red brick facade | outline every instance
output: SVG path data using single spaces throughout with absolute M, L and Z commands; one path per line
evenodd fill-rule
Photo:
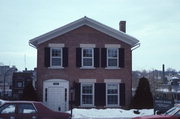
M 47 41 L 38 45 L 37 48 L 37 80 L 38 78 L 37 86 L 39 97 L 41 101 L 43 98 L 43 81 L 50 79 L 61 79 L 68 80 L 70 83 L 70 87 L 72 87 L 73 82 L 79 82 L 79 79 L 96 79 L 96 83 L 104 83 L 104 79 L 121 79 L 122 83 L 125 83 L 125 96 L 126 105 L 130 103 L 131 95 L 132 72 L 132 54 L 131 47 L 130 45 L 112 37 L 106 34 L 85 25 L 66 33 L 60 36 Z M 100 49 L 105 47 L 105 44 L 120 44 L 121 48 L 125 48 L 125 66 L 124 68 L 116 69 L 106 69 L 102 67 L 101 66 L 94 69 L 80 69 L 80 68 L 76 66 L 76 48 L 80 47 L 80 44 L 95 44 L 95 47 Z M 68 66 L 63 69 L 51 69 L 47 67 L 44 66 L 44 57 L 45 51 L 44 53 L 44 49 L 46 46 L 47 48 L 49 43 L 60 43 L 64 44 L 64 46 L 68 48 Z

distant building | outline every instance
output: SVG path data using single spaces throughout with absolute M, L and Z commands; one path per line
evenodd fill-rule
M 4 95 L 3 96 L 4 90 L 5 87 L 5 93 L 6 97 L 11 97 L 12 93 L 11 87 L 12 85 L 12 78 L 13 72 L 15 72 L 17 70 L 16 67 L 12 66 L 12 67 L 5 65 L 1 66 L 0 67 L 0 97 L 1 99 Z
M 177 78 L 173 77 L 168 77 L 168 81 L 167 84 L 163 84 L 159 85 L 157 89 L 156 90 L 156 97 L 158 97 L 169 100 L 174 100 L 175 103 L 180 103 L 180 79 L 176 77 Z
M 17 72 L 13 74 L 13 78 L 12 93 L 13 99 L 17 99 L 17 100 L 21 99 L 23 92 L 24 88 L 27 84 L 31 83 L 33 84 L 34 75 L 34 71 L 28 71 L 26 70 L 22 72 Z

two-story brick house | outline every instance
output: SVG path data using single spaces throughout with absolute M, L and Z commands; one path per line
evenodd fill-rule
M 123 31 L 116 30 L 107 26 L 87 17 L 82 18 L 57 29 L 49 32 L 45 34 L 30 40 L 30 44 L 37 49 L 37 88 L 40 100 L 42 100 L 46 105 L 55 110 L 59 111 L 63 111 L 68 110 L 70 99 L 73 99 L 76 106 L 81 107 L 118 107 L 123 106 L 129 104 L 131 98 L 132 68 L 132 48 L 136 47 L 140 43 L 137 39 L 123 32 L 125 29 L 125 21 L 121 22 L 122 27 L 121 28 Z M 72 95 L 70 95 L 71 89 L 75 89 L 72 91 Z

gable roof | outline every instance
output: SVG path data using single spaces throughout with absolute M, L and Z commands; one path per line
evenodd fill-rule
M 97 30 L 106 34 L 112 37 L 124 42 L 128 44 L 132 47 L 134 47 L 139 44 L 139 40 L 123 32 L 112 28 L 101 23 L 89 18 L 85 16 L 85 17 L 79 19 L 66 25 L 49 32 L 35 38 L 30 40 L 29 42 L 31 46 L 37 47 L 38 45 L 58 36 L 62 35 L 68 32 L 78 28 L 84 25 L 86 25 Z

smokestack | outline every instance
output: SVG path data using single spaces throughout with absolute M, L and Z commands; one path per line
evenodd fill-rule
M 162 68 L 162 73 L 163 83 L 165 83 L 165 65 L 163 63 Z
M 119 26 L 119 30 L 125 33 L 126 33 L 126 21 L 120 21 Z

